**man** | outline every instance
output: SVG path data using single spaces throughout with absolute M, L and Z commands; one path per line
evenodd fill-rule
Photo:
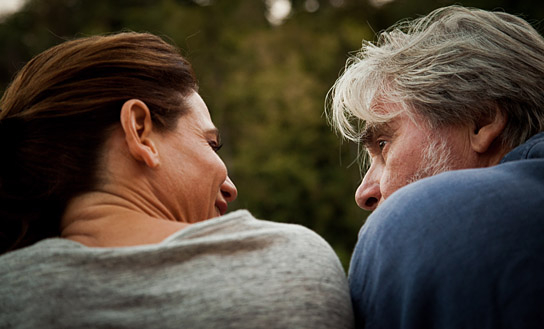
M 381 34 L 376 44 L 366 43 L 358 54 L 349 60 L 345 71 L 331 90 L 329 115 L 333 124 L 345 138 L 362 142 L 372 162 L 356 194 L 356 201 L 361 208 L 374 210 L 361 230 L 352 258 L 349 274 L 350 288 L 359 328 L 544 328 L 544 39 L 525 21 L 509 14 L 453 6 L 436 10 L 425 17 L 402 23 Z

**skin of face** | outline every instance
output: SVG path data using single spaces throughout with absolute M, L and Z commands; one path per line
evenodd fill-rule
M 228 204 L 236 199 L 237 189 L 228 176 L 226 166 L 217 153 L 220 146 L 219 133 L 212 121 L 207 107 L 201 97 L 195 92 L 185 99 L 190 111 L 181 117 L 175 131 L 161 134 L 157 145 L 161 160 L 159 174 L 154 178 L 155 191 L 171 212 L 177 215 L 178 221 L 193 223 L 226 214 Z
M 371 161 L 370 167 L 356 192 L 355 197 L 357 204 L 365 210 L 373 210 L 398 189 L 416 180 L 448 170 L 475 167 L 479 167 L 477 155 L 471 150 L 468 126 L 450 127 L 438 130 L 430 130 L 423 120 L 413 119 L 403 112 L 388 122 L 370 126 L 363 135 L 363 142 L 369 154 Z M 383 111 L 397 110 L 396 105 L 380 106 Z M 444 154 L 432 154 L 437 151 Z

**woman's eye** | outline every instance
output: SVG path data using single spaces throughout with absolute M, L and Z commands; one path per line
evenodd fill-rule
M 224 145 L 222 144 L 221 144 L 215 141 L 212 141 L 208 142 L 211 148 L 216 152 L 218 152 L 221 148 Z
M 381 140 L 379 141 L 378 142 L 378 146 L 380 150 L 383 150 L 387 143 L 385 140 Z

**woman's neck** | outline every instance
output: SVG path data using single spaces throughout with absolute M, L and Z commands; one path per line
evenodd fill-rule
M 130 246 L 159 243 L 169 236 L 189 225 L 190 224 L 170 220 L 169 216 L 164 216 L 161 210 L 149 205 L 145 202 L 138 202 L 138 200 L 130 200 L 111 193 L 101 192 L 90 192 L 74 198 L 69 203 L 61 220 L 61 237 L 75 241 L 90 247 L 115 247 Z

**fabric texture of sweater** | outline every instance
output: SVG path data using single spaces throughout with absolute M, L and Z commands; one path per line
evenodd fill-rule
M 4 254 L 0 258 L 0 328 L 339 328 L 353 328 L 353 316 L 346 276 L 334 251 L 319 235 L 299 225 L 277 223 L 255 219 L 244 209 L 223 216 L 191 225 L 157 244 L 114 248 L 90 248 L 70 240 L 55 238 L 43 240 L 29 247 Z

